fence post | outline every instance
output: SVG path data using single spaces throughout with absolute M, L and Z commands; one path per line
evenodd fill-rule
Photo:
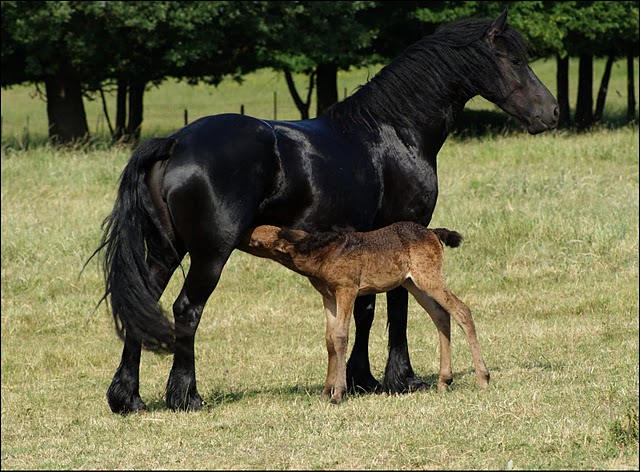
M 30 138 L 29 123 L 29 115 L 27 115 L 26 118 L 26 125 L 24 131 L 24 135 L 23 140 L 24 144 L 24 149 L 28 149 L 29 145 Z
M 277 93 L 278 92 L 274 91 L 274 120 L 277 120 Z
M 241 104 L 240 109 L 240 114 L 243 115 L 245 114 L 244 108 L 244 104 Z
M 184 112 L 184 125 L 186 126 L 188 123 L 188 111 L 185 107 Z

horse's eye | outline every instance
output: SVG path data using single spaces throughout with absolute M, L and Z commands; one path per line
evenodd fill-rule
M 518 58 L 511 58 L 510 61 L 513 66 L 518 66 L 522 65 L 522 61 Z

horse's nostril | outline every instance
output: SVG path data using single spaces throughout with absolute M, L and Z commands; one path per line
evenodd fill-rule
M 559 109 L 557 105 L 554 109 L 553 114 L 554 119 L 556 119 L 556 121 L 559 117 Z

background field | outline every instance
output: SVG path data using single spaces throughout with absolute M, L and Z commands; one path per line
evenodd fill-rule
M 195 86 L 173 81 L 166 81 L 159 87 L 153 87 L 144 95 L 145 110 L 142 130 L 143 136 L 165 135 L 184 125 L 184 110 L 188 109 L 188 121 L 212 114 L 227 112 L 239 113 L 242 104 L 246 114 L 268 119 L 274 118 L 274 91 L 277 104 L 277 119 L 300 119 L 300 115 L 289 94 L 283 74 L 269 69 L 264 69 L 245 76 L 242 84 L 226 80 L 217 87 L 202 84 Z M 2 143 L 21 146 L 26 142 L 39 143 L 46 141 L 48 126 L 45 102 L 38 96 L 35 86 L 24 86 L 2 89 Z M 618 60 L 613 64 L 603 121 L 616 124 L 625 119 L 627 105 L 626 78 L 626 60 Z M 341 99 L 352 93 L 378 71 L 379 66 L 338 72 L 338 92 Z M 97 141 L 106 140 L 108 130 L 100 98 L 96 97 L 93 101 L 85 100 L 88 125 L 91 133 Z M 530 65 L 555 96 L 556 94 L 556 60 L 541 59 Z M 575 108 L 577 89 L 578 59 L 570 59 L 570 104 Z M 467 103 L 467 108 L 473 110 L 500 110 L 495 106 L 479 96 Z M 595 59 L 594 64 L 594 104 L 605 64 L 604 59 Z M 113 125 L 115 119 L 115 93 L 107 91 L 107 100 L 109 115 Z M 307 81 L 303 75 L 294 77 L 300 94 L 306 96 Z M 316 104 L 312 100 L 311 115 L 315 116 Z M 638 74 L 638 62 L 636 58 L 635 69 Z M 636 84 L 636 94 L 640 93 Z
M 117 180 L 130 152 L 127 148 L 58 150 L 45 146 L 22 150 L 7 144 L 5 115 L 20 116 L 32 105 L 3 90 L 3 127 L 1 212 L 2 469 L 423 469 L 638 469 L 638 210 L 638 126 L 603 129 L 579 135 L 556 131 L 536 136 L 520 133 L 476 139 L 450 138 L 439 155 L 440 196 L 432 224 L 461 231 L 467 238 L 461 248 L 446 250 L 445 272 L 451 289 L 470 306 L 477 325 L 482 351 L 493 378 L 490 389 L 480 392 L 475 386 L 472 362 L 461 329 L 452 328 L 454 383 L 451 391 L 440 395 L 434 390 L 399 396 L 379 395 L 349 396 L 341 406 L 328 405 L 320 397 L 326 366 L 322 301 L 306 280 L 274 263 L 234 252 L 204 313 L 196 341 L 197 386 L 207 405 L 198 413 L 173 413 L 164 408 L 164 388 L 172 359 L 143 353 L 141 369 L 141 394 L 151 411 L 126 417 L 111 414 L 104 395 L 120 359 L 121 347 L 104 304 L 94 309 L 104 287 L 96 264 L 91 263 L 79 278 L 80 269 L 97 244 L 102 221 L 114 203 Z M 212 104 L 218 94 L 174 84 L 149 93 L 144 134 L 181 126 L 183 102 L 192 116 L 236 110 L 233 104 L 259 94 L 238 88 L 227 108 Z M 414 300 L 410 300 L 408 333 L 411 358 L 416 373 L 434 384 L 438 366 L 438 341 L 434 325 Z M 379 297 L 370 345 L 373 374 L 380 378 L 387 358 L 385 300 Z M 183 275 L 178 270 L 161 302 L 169 309 L 180 288 Z M 162 113 L 150 107 L 154 103 L 172 103 Z M 248 78 L 245 87 L 269 87 Z M 175 123 L 163 115 L 176 112 Z M 270 105 L 259 115 L 269 118 Z

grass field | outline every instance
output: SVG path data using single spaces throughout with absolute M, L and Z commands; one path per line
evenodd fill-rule
M 1 218 L 1 469 L 438 469 L 638 469 L 639 283 L 639 164 L 638 127 L 603 128 L 580 135 L 557 130 L 532 137 L 524 132 L 478 139 L 451 137 L 439 155 L 440 198 L 431 224 L 461 231 L 466 236 L 462 248 L 445 250 L 445 270 L 449 287 L 470 306 L 492 382 L 488 391 L 478 391 L 465 337 L 456 325 L 452 332 L 454 384 L 446 395 L 432 390 L 411 394 L 349 396 L 341 405 L 330 405 L 320 398 L 326 367 L 322 301 L 306 280 L 275 263 L 234 252 L 206 309 L 195 341 L 198 388 L 206 403 L 202 412 L 173 413 L 164 406 L 164 389 L 172 358 L 143 353 L 140 392 L 150 411 L 126 417 L 112 414 L 104 396 L 120 359 L 121 345 L 105 305 L 95 308 L 104 288 L 95 262 L 78 274 L 100 239 L 100 223 L 113 207 L 118 177 L 130 153 L 125 147 L 61 150 L 32 144 L 46 142 L 46 113 L 44 103 L 28 98 L 28 87 L 2 91 Z M 263 70 L 248 77 L 243 87 L 228 82 L 215 89 L 170 83 L 147 93 L 143 135 L 164 134 L 181 126 L 185 106 L 191 118 L 245 107 L 247 113 L 271 119 L 273 111 L 273 86 L 283 101 L 288 97 L 283 78 Z M 434 385 L 438 367 L 438 341 L 435 327 L 416 302 L 410 299 L 408 337 L 411 360 L 416 373 Z M 381 378 L 387 357 L 386 302 L 379 296 L 370 345 L 373 374 Z M 624 65 L 614 66 L 607 113 L 625 113 Z M 534 68 L 554 94 L 555 63 L 541 61 Z M 184 277 L 177 271 L 161 301 L 170 309 Z M 366 73 L 353 71 L 338 85 L 349 90 L 366 80 Z M 87 105 L 92 132 L 102 107 L 96 101 Z M 296 119 L 298 114 L 281 106 L 277 118 Z M 24 127 L 28 115 L 30 147 L 26 150 Z M 484 108 L 487 103 L 478 98 L 469 107 Z M 599 82 L 602 64 L 597 62 L 595 76 Z

